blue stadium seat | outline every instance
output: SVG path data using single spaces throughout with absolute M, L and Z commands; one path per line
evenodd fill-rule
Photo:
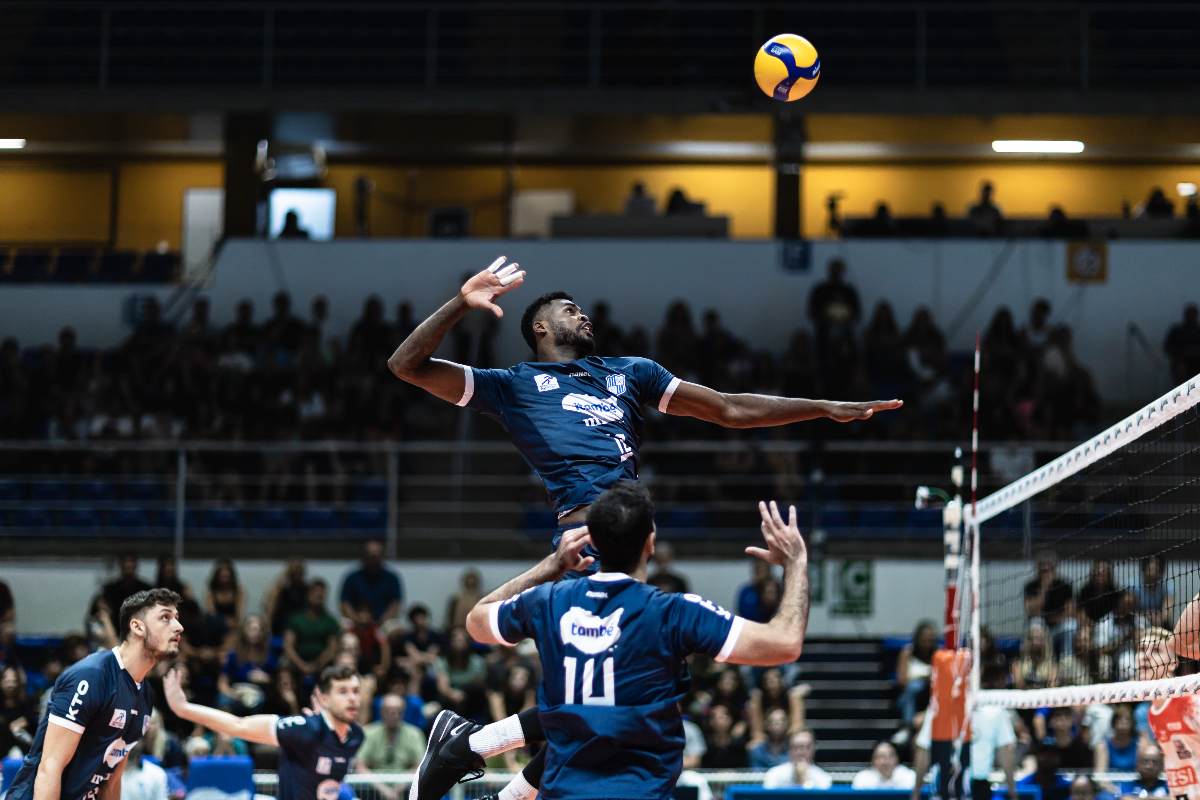
M 107 252 L 101 256 L 96 277 L 102 281 L 119 282 L 125 282 L 131 280 L 134 266 L 137 259 L 137 253 L 118 251 L 116 252 Z
M 851 527 L 851 514 L 849 509 L 843 505 L 830 503 L 823 506 L 822 510 L 821 521 L 822 526 L 827 529 L 835 528 L 839 529 Z
M 116 501 L 116 483 L 109 481 L 86 481 L 76 485 L 75 496 L 79 500 L 97 502 Z
M 526 532 L 534 534 L 542 534 L 548 538 L 553 536 L 557 527 L 557 518 L 552 511 L 542 508 L 533 508 L 524 510 L 523 517 L 523 525 Z
M 65 249 L 60 251 L 55 263 L 54 278 L 55 282 L 76 283 L 85 282 L 88 278 L 88 273 L 96 255 L 94 251 L 86 250 Z
M 118 508 L 110 511 L 108 517 L 108 527 L 115 529 L 119 529 L 123 531 L 145 531 L 149 529 L 149 522 L 145 510 L 134 508 Z
M 173 507 L 161 508 L 158 513 L 158 526 L 163 529 L 173 531 L 176 523 L 176 513 Z M 188 509 L 185 511 L 184 522 L 185 530 L 193 530 L 197 528 L 198 524 L 198 513 L 193 509 Z
M 388 498 L 388 490 L 387 483 L 383 481 L 365 481 L 354 485 L 353 494 L 353 498 L 355 502 L 386 502 Z
M 859 508 L 857 516 L 857 524 L 859 528 L 876 530 L 887 529 L 897 529 L 899 521 L 895 509 L 888 507 L 876 507 Z
M 31 501 L 48 502 L 60 502 L 68 500 L 70 495 L 70 484 L 64 481 L 32 481 L 30 485 L 29 497 Z
M 15 528 L 38 529 L 51 527 L 53 523 L 51 512 L 47 509 L 31 508 L 20 508 L 13 511 L 10 518 L 11 526 Z
M 162 500 L 165 496 L 165 485 L 157 481 L 132 481 L 125 484 L 123 494 L 125 500 L 140 502 L 153 502 Z
M 15 502 L 24 499 L 23 485 L 19 482 L 10 480 L 0 480 L 0 502 Z
M 211 509 L 206 512 L 206 526 L 209 530 L 224 531 L 239 531 L 245 528 L 245 519 L 241 510 L 236 508 L 225 507 Z
M 141 271 L 134 277 L 138 282 L 151 283 L 170 283 L 176 280 L 180 259 L 177 253 L 147 253 L 143 258 Z
M 382 507 L 373 507 L 353 509 L 347 513 L 346 528 L 360 530 L 381 530 L 387 527 L 387 515 Z
M 906 513 L 906 528 L 911 531 L 936 535 L 940 535 L 943 527 L 942 518 L 942 509 L 934 508 L 919 509 L 915 508 L 909 508 Z
M 258 530 L 277 531 L 283 530 L 290 531 L 293 527 L 293 518 L 291 512 L 278 508 L 268 508 L 257 511 L 252 515 L 250 525 L 254 529 Z
M 327 507 L 315 507 L 303 510 L 300 515 L 299 522 L 299 528 L 306 530 L 332 530 L 340 527 L 337 510 Z
M 250 797 L 256 792 L 253 780 L 253 760 L 248 756 L 195 756 L 190 759 L 187 783 L 189 792 L 202 788 L 216 789 L 228 795 L 237 795 L 245 791 Z
M 702 507 L 677 507 L 667 510 L 663 515 L 663 528 L 686 528 L 691 529 L 706 528 L 708 524 L 707 510 Z
M 60 522 L 62 528 L 69 528 L 76 533 L 100 531 L 100 515 L 95 509 L 87 508 L 68 508 L 61 511 Z

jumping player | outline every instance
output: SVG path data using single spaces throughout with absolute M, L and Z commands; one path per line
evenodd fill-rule
M 502 257 L 463 284 L 460 293 L 421 324 L 393 353 L 388 365 L 395 375 L 449 402 L 481 412 L 503 424 L 516 447 L 545 484 L 560 525 L 553 546 L 565 530 L 582 525 L 592 499 L 620 480 L 637 480 L 646 405 L 675 416 L 690 416 L 730 428 L 774 426 L 825 417 L 843 422 L 869 418 L 875 411 L 899 408 L 902 401 L 842 402 L 778 397 L 750 394 L 725 394 L 677 378 L 649 359 L 589 357 L 595 343 L 589 318 L 565 291 L 550 292 L 534 300 L 525 311 L 519 328 L 537 359 L 505 370 L 478 369 L 431 357 L 447 333 L 472 308 L 486 309 L 501 317 L 504 311 L 493 302 L 522 284 L 525 273 Z
M 180 596 L 162 588 L 138 592 L 125 600 L 118 611 L 122 641 L 113 650 L 93 653 L 65 670 L 54 683 L 46 715 L 39 723 L 33 743 L 6 796 L 11 800 L 120 800 L 122 779 L 128 753 L 148 728 L 153 710 L 151 689 L 144 676 L 159 662 L 177 657 L 182 629 L 176 609 Z
M 468 615 L 467 628 L 478 642 L 509 645 L 529 637 L 535 640 L 544 670 L 538 709 L 548 744 L 539 790 L 517 778 L 500 796 L 532 798 L 537 793 L 548 799 L 669 798 L 681 772 L 684 738 L 679 703 L 687 691 L 686 656 L 702 652 L 719 662 L 770 667 L 798 659 L 808 619 L 807 555 L 792 506 L 785 523 L 775 503 L 759 505 L 766 548 L 746 547 L 746 552 L 784 568 L 784 592 L 778 611 L 768 624 L 746 621 L 696 594 L 666 594 L 646 584 L 647 564 L 654 551 L 653 503 L 642 485 L 623 481 L 596 498 L 587 512 L 587 527 L 566 532 L 557 553 L 483 598 Z M 464 774 L 455 767 L 467 762 L 477 743 L 487 741 L 480 726 L 458 724 L 432 759 L 428 755 L 418 773 L 417 798 L 436 798 Z M 589 538 L 599 554 L 601 570 L 580 580 L 557 581 L 581 554 Z
M 182 689 L 178 673 L 173 670 L 164 679 L 164 690 L 169 706 L 178 716 L 229 736 L 263 744 L 273 744 L 280 747 L 278 800 L 337 800 L 346 774 L 352 770 L 354 757 L 364 739 L 363 730 L 356 721 L 359 709 L 359 677 L 354 668 L 348 665 L 327 666 L 321 673 L 314 696 L 317 713 L 310 716 L 281 717 L 267 714 L 240 717 L 212 708 L 190 703 Z
M 1200 699 L 1195 694 L 1173 697 L 1157 696 L 1152 699 L 1147 718 L 1150 730 L 1162 751 L 1169 793 L 1176 800 L 1197 800 L 1200 796 L 1200 761 L 1197 756 L 1200 748 Z M 1138 680 L 1155 680 L 1173 676 L 1176 668 L 1176 650 L 1190 657 L 1194 653 L 1196 630 L 1192 627 L 1179 642 L 1172 633 L 1162 628 L 1152 627 L 1143 631 L 1137 654 Z M 1196 612 L 1194 599 L 1180 619 L 1179 626 L 1183 626 Z

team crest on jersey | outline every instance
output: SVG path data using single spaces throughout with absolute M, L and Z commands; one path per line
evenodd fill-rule
M 316 793 L 317 800 L 337 800 L 341 789 L 341 782 L 330 779 L 325 779 L 318 785 Z
M 563 398 L 562 406 L 565 410 L 574 411 L 585 415 L 584 421 L 585 427 L 596 427 L 603 424 L 620 421 L 624 415 L 623 411 L 618 403 L 612 398 L 603 399 L 584 394 L 570 393 Z
M 315 769 L 315 771 L 319 774 L 327 775 L 331 773 L 332 765 L 332 761 L 330 757 L 322 756 L 318 758 Z
M 112 718 L 109 723 L 110 727 L 121 729 L 125 727 L 127 716 L 126 710 L 122 709 L 114 709 Z
M 626 391 L 626 375 L 622 373 L 617 373 L 606 377 L 606 386 L 610 394 L 617 396 L 623 395 Z
M 619 622 L 624 609 L 618 609 L 607 617 L 601 618 L 582 608 L 573 606 L 560 620 L 560 635 L 563 642 L 572 645 L 586 654 L 595 655 L 610 649 L 620 637 L 621 633 Z
M 539 374 L 534 376 L 535 384 L 539 392 L 544 392 L 559 389 L 559 383 L 556 377 L 548 374 Z

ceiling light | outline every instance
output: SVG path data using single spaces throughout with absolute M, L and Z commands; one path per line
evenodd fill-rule
M 25 147 L 26 143 L 26 139 L 8 139 L 0 138 L 0 149 L 21 149 Z
M 1182 197 L 1193 197 L 1197 195 L 1197 184 L 1193 182 L 1181 182 L 1176 185 L 1177 193 Z
M 992 149 L 998 153 L 1081 153 L 1084 149 L 1084 145 L 1081 141 L 1059 140 L 997 140 L 992 142 Z

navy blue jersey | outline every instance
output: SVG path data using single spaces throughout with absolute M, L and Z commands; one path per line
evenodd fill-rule
M 35 779 L 41 759 L 48 725 L 57 725 L 82 735 L 75 752 L 62 774 L 60 800 L 92 800 L 104 783 L 147 729 L 152 711 L 152 690 L 147 682 L 136 683 L 114 651 L 103 651 L 88 656 L 65 670 L 55 682 L 48 705 L 47 714 L 39 723 L 32 747 L 20 769 L 7 796 L 11 800 L 28 800 L 33 797 Z
M 351 723 L 345 740 L 340 740 L 323 713 L 310 716 L 294 716 L 278 718 L 273 728 L 281 751 L 277 772 L 279 779 L 277 794 L 278 800 L 337 800 L 345 777 L 352 767 L 355 754 L 364 740 L 363 729 L 356 723 Z
M 548 741 L 546 768 L 538 792 L 545 800 L 608 798 L 659 800 L 670 797 L 682 769 L 684 734 L 678 703 L 686 693 L 686 656 L 697 651 L 725 662 L 736 642 L 745 621 L 695 594 L 667 594 L 621 573 L 598 573 L 583 579 L 540 585 L 491 608 L 492 635 L 505 642 L 535 639 L 543 667 L 543 680 L 539 690 L 539 712 Z
M 637 479 L 640 462 L 638 454 L 644 431 L 643 405 L 650 405 L 664 412 L 680 381 L 655 362 L 642 358 L 588 358 L 566 363 L 525 362 L 505 370 L 485 370 L 466 367 L 465 393 L 457 405 L 469 407 L 497 420 L 508 432 L 517 448 L 545 484 L 552 506 L 560 515 L 576 507 L 590 504 L 595 497 L 619 481 Z

